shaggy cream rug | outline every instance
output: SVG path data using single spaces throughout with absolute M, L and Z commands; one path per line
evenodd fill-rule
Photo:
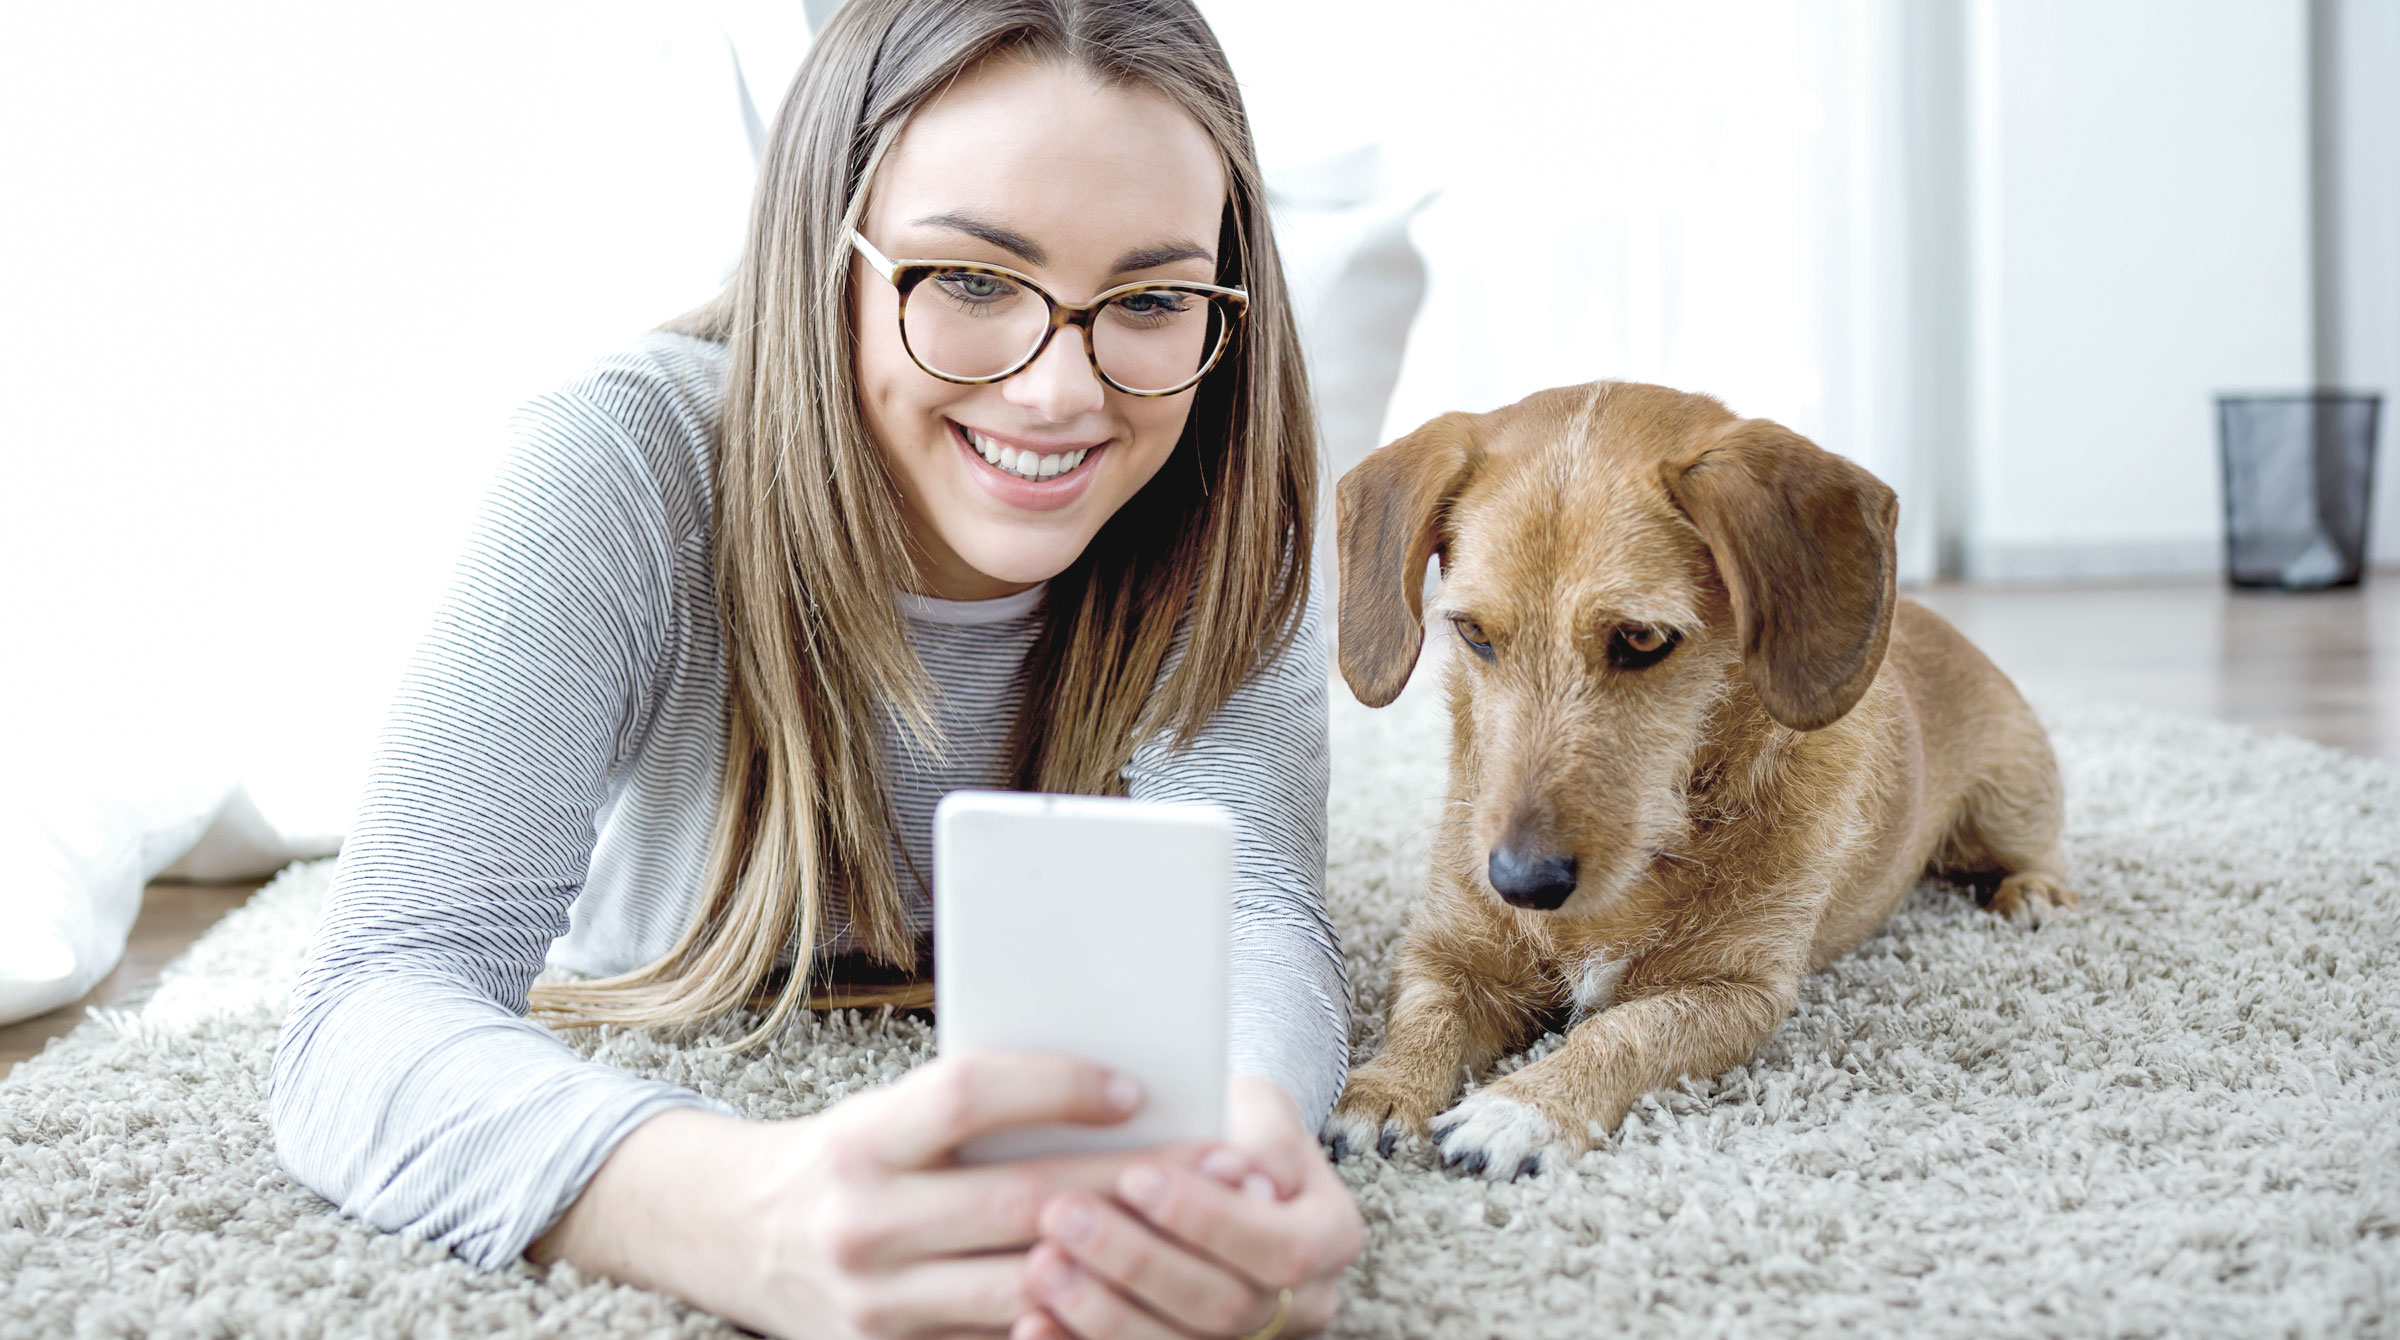
M 2119 709 L 2047 703 L 2071 794 L 2070 851 L 2088 912 L 2030 933 L 1978 911 L 1955 889 L 1922 888 L 1881 935 L 1804 986 L 1798 1010 L 1750 1065 L 1645 1100 L 1609 1143 L 1572 1166 L 1497 1187 L 1440 1172 L 1423 1141 L 1342 1165 L 1371 1227 L 1339 1334 L 1362 1337 L 1666 1335 L 2341 1335 L 2400 1334 L 2400 770 L 2290 740 Z M 0 1335 L 723 1334 L 727 1328 L 662 1297 L 550 1269 L 489 1274 L 343 1218 L 278 1170 L 262 1118 L 263 1085 L 284 996 L 330 868 L 296 865 L 191 949 L 142 1005 L 95 1016 L 0 1085 Z M 1379 714 L 1337 698 L 1332 890 L 1356 985 L 1358 1054 L 1378 1041 L 1386 967 L 1442 786 L 1438 697 L 1423 688 Z M 763 1118 L 803 1114 L 927 1057 L 930 1031 L 916 1022 L 848 1016 L 795 1024 L 767 1052 L 729 1060 L 622 1031 L 581 1043 L 606 1062 L 698 1087 Z

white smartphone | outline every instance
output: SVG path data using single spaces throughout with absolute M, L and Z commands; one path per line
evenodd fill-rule
M 940 1053 L 1003 1049 L 1068 1053 L 1113 1067 L 1141 1083 L 1146 1103 L 1132 1119 L 1113 1126 L 1040 1125 L 1013 1128 L 980 1137 L 958 1151 L 963 1162 L 1147 1147 L 1167 1142 L 1219 1139 L 1223 1133 L 1233 821 L 1221 806 L 1028 793 L 960 791 L 945 796 L 934 813 L 934 942 L 936 1045 Z

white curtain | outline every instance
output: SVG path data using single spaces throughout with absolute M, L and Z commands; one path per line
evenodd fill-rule
M 1737 413 L 1775 418 L 1867 466 L 1899 490 L 1912 525 L 1920 514 L 1910 400 L 1915 349 L 1905 295 L 1916 206 L 1906 194 L 1909 144 L 1905 0 L 1732 0 L 1666 5 L 1635 0 L 1537 0 L 1473 6 L 1435 0 L 1385 0 L 1368 23 L 1350 6 L 1211 0 L 1204 6 L 1226 42 L 1270 159 L 1321 156 L 1360 142 L 1380 145 L 1402 190 L 1435 193 L 1412 230 L 1430 280 L 1380 433 L 1386 440 L 1447 409 L 1491 409 L 1544 387 L 1615 377 L 1717 394 Z M 1931 530 L 1909 536 L 1904 575 L 1931 574 Z

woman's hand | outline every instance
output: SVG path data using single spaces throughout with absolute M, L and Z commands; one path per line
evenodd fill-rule
M 1290 1289 L 1290 1305 L 1279 1335 L 1309 1336 L 1329 1325 L 1339 1308 L 1339 1278 L 1363 1246 L 1363 1228 L 1352 1199 L 1280 1085 L 1255 1076 L 1234 1076 L 1229 1086 L 1228 1145 L 1208 1150 L 1194 1166 L 1155 1150 L 1116 1177 L 1112 1197 L 1082 1187 L 1061 1191 L 1040 1213 L 1043 1243 L 1031 1253 L 1032 1291 L 1041 1310 L 1019 1319 L 1010 1340 L 1155 1340 L 1253 1335 L 1275 1322 L 1283 1289 Z
M 1028 1286 L 1027 1249 L 1040 1238 L 1039 1214 L 1058 1195 L 1105 1196 L 1134 1165 L 1164 1166 L 1191 1176 L 1204 1146 L 1170 1146 L 1142 1152 L 1045 1158 L 961 1169 L 952 1160 L 958 1145 L 985 1132 L 1033 1123 L 1114 1124 L 1140 1107 L 1139 1087 L 1102 1067 L 1056 1055 L 988 1053 L 936 1059 L 889 1085 L 858 1093 L 807 1119 L 767 1123 L 745 1122 L 685 1108 L 652 1118 L 622 1141 L 571 1208 L 528 1254 L 538 1262 L 564 1258 L 584 1270 L 664 1290 L 757 1330 L 788 1337 L 873 1337 L 977 1331 L 997 1335 L 1039 1303 Z

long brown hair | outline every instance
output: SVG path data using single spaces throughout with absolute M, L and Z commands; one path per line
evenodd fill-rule
M 1188 743 L 1249 673 L 1295 636 L 1306 597 L 1318 465 L 1309 392 L 1246 115 L 1220 46 L 1188 0 L 848 0 L 815 42 L 779 112 L 761 162 L 744 257 L 722 295 L 666 327 L 727 345 L 728 376 L 715 464 L 714 568 L 730 676 L 728 752 L 712 849 L 696 915 L 676 945 L 655 963 L 611 979 L 535 987 L 533 1012 L 556 1025 L 699 1023 L 744 1006 L 770 1010 L 741 1046 L 770 1033 L 793 1009 L 891 998 L 816 989 L 832 890 L 841 890 L 853 928 L 874 959 L 904 969 L 916 954 L 893 862 L 880 716 L 931 739 L 930 683 L 908 642 L 893 593 L 916 585 L 895 485 L 859 410 L 851 352 L 848 229 L 858 221 L 875 168 L 916 109 L 977 63 L 1003 53 L 1068 63 L 1108 83 L 1155 89 L 1192 115 L 1218 147 L 1230 186 L 1219 238 L 1218 282 L 1248 289 L 1249 313 L 1232 349 L 1198 389 L 1175 454 L 1047 587 L 1008 752 L 1009 784 L 1024 789 L 1115 795 L 1137 741 L 1162 730 Z M 1161 679 L 1180 625 L 1207 635 Z

